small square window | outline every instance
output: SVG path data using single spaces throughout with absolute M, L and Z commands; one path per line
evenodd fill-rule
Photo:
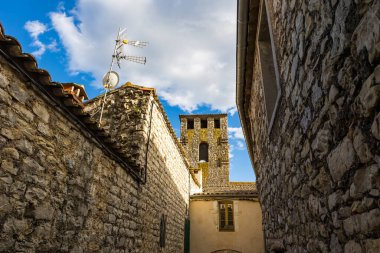
M 201 128 L 207 128 L 207 119 L 202 119 L 201 122 Z
M 220 127 L 220 119 L 214 119 L 214 128 L 215 128 L 219 129 Z
M 187 119 L 187 129 L 194 129 L 194 120 L 192 119 Z

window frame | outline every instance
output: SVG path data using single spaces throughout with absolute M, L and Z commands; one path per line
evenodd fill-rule
M 233 201 L 218 201 L 218 205 L 219 225 L 219 231 L 222 232 L 234 232 L 235 230 L 234 211 L 234 206 Z M 230 216 L 229 214 L 228 205 L 231 205 L 231 217 L 228 216 Z M 220 206 L 225 205 L 225 207 L 223 210 Z M 222 221 L 224 221 L 224 226 L 222 226 Z M 233 224 L 228 224 L 231 222 Z M 222 213 L 223 211 L 223 215 L 222 217 Z

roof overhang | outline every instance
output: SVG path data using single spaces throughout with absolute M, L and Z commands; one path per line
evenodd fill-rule
M 253 148 L 248 129 L 248 123 L 246 119 L 246 105 L 248 102 L 249 94 L 247 94 L 247 86 L 252 83 L 253 63 L 255 51 L 256 38 L 257 34 L 260 0 L 238 0 L 237 5 L 237 39 L 236 46 L 236 103 L 238 111 L 250 158 L 253 167 L 256 175 L 258 172 L 253 163 Z
M 227 200 L 225 199 L 232 200 L 242 200 L 259 201 L 257 192 L 247 192 L 243 193 L 239 192 L 232 193 L 234 192 L 227 192 L 223 193 L 201 193 L 195 194 L 190 196 L 190 200 L 196 201 L 197 200 L 211 201 L 216 200 Z

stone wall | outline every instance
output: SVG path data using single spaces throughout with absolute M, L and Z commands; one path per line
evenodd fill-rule
M 263 223 L 268 249 L 272 246 L 283 244 L 287 252 L 378 252 L 380 245 L 380 147 L 380 0 L 358 1 L 348 0 L 332 1 L 267 0 L 276 48 L 282 94 L 272 130 L 268 133 L 268 122 L 266 114 L 262 79 L 260 62 L 255 41 L 249 42 L 255 49 L 253 63 L 245 67 L 253 69 L 252 82 L 247 84 L 245 107 L 247 117 L 243 120 L 247 127 L 246 136 L 252 147 L 251 154 L 257 174 L 261 205 L 263 212 Z M 253 26 L 252 13 L 256 10 L 252 7 L 249 21 Z M 249 27 L 248 33 L 253 32 L 253 28 Z
M 159 252 L 160 219 L 162 214 L 167 214 L 166 246 L 162 252 L 183 252 L 184 224 L 187 213 L 189 188 L 189 175 L 186 164 L 166 121 L 164 113 L 155 106 L 152 112 L 152 129 L 147 162 L 147 181 L 145 185 L 139 184 L 118 163 L 107 155 L 86 132 L 50 103 L 48 99 L 29 82 L 11 67 L 5 59 L 0 56 L 0 164 L 0 252 Z M 146 142 L 140 144 L 146 147 Z M 126 108 L 120 107 L 121 112 Z M 149 104 L 146 109 L 151 110 Z

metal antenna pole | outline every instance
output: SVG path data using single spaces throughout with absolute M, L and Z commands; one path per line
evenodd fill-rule
M 118 31 L 117 38 L 117 39 L 115 43 L 114 51 L 112 57 L 111 63 L 109 69 L 109 71 L 107 73 L 107 80 L 106 82 L 108 85 L 109 81 L 110 73 L 111 73 L 116 55 L 117 46 L 120 40 L 120 34 L 121 28 L 120 26 Z M 108 90 L 109 92 L 109 87 L 107 88 L 106 86 L 106 91 L 104 96 L 103 99 L 100 116 L 99 123 L 99 128 L 101 125 L 102 117 L 105 103 L 107 94 Z

